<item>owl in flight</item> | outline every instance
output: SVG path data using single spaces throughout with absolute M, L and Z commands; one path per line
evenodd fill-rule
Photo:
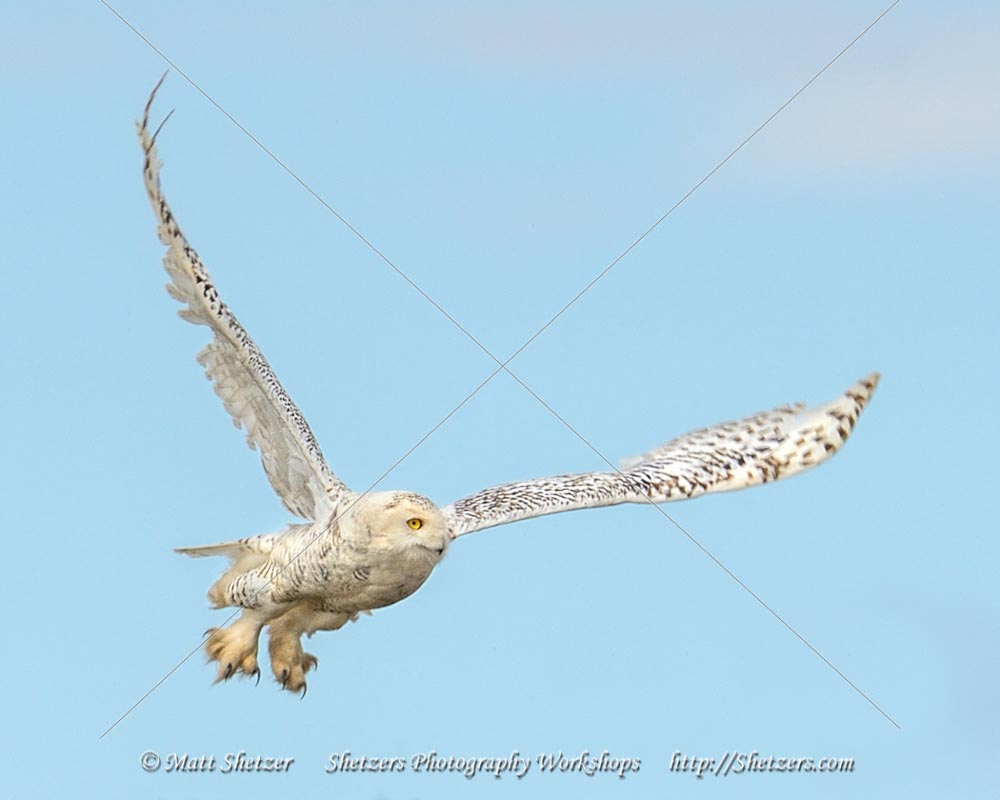
M 236 425 L 245 429 L 249 446 L 259 452 L 266 477 L 286 508 L 305 522 L 288 525 L 284 530 L 207 546 L 178 548 L 178 552 L 196 557 L 219 556 L 229 559 L 229 567 L 207 592 L 213 608 L 238 607 L 242 614 L 228 627 L 208 630 L 205 651 L 218 664 L 217 681 L 237 675 L 258 676 L 258 640 L 263 627 L 268 625 L 271 668 L 282 688 L 305 692 L 305 676 L 318 660 L 302 650 L 301 637 L 322 630 L 336 630 L 363 613 L 396 603 L 418 590 L 458 536 L 496 526 L 552 513 L 627 503 L 660 503 L 746 487 L 791 476 L 825 461 L 844 444 L 877 384 L 876 372 L 859 381 L 834 401 L 812 408 L 787 406 L 684 434 L 641 456 L 624 460 L 619 470 L 543 478 L 488 488 L 442 507 L 408 490 L 356 494 L 330 470 L 306 421 L 251 338 L 221 298 L 198 255 L 184 237 L 161 190 L 155 137 L 148 128 L 154 89 L 137 129 L 144 156 L 143 178 L 158 224 L 158 236 L 167 249 L 163 264 L 171 280 L 165 288 L 181 304 L 180 317 L 209 328 L 213 339 L 196 357 Z

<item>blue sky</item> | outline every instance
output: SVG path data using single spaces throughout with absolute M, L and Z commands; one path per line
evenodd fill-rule
M 661 515 L 639 506 L 546 517 L 460 539 L 426 586 L 404 602 L 308 644 L 321 662 L 303 702 L 262 683 L 217 686 L 197 653 L 102 740 L 99 735 L 199 643 L 201 631 L 223 619 L 203 597 L 223 564 L 179 558 L 170 548 L 276 530 L 289 520 L 192 359 L 207 334 L 178 320 L 167 294 L 132 125 L 165 63 L 99 2 L 11 6 L 0 36 L 4 334 L 5 504 L 7 677 L 3 684 L 4 793 L 20 797 L 242 797 L 274 790 L 376 798 L 666 796 L 856 797 L 982 795 L 995 754 L 1000 604 L 996 588 L 995 377 L 1000 111 L 995 84 L 999 14 L 987 4 L 938 5 L 905 0 L 510 365 L 512 370 L 608 458 L 641 452 L 683 431 L 798 399 L 823 402 L 875 368 L 884 378 L 851 443 L 825 467 L 785 483 L 666 508 L 673 517 L 900 725 L 896 728 Z M 119 3 L 112 5 L 497 356 L 506 358 L 886 7 L 875 3 L 804 4 L 538 3 L 527 4 Z M 367 487 L 495 368 L 485 355 L 174 71 L 164 85 L 155 114 L 177 110 L 160 137 L 164 187 L 188 236 L 310 422 L 332 467 L 355 488 Z M 382 485 L 419 491 L 443 504 L 485 486 L 528 477 L 604 468 L 595 454 L 508 377 L 500 374 L 431 436 Z M 630 777 L 529 774 L 521 781 L 449 774 L 325 775 L 330 753 L 376 756 L 602 753 L 642 760 Z M 748 775 L 701 779 L 668 771 L 671 754 L 717 757 L 730 750 L 779 756 L 854 757 L 853 775 Z M 138 761 L 144 751 L 223 756 L 234 751 L 297 759 L 288 775 L 145 774 Z

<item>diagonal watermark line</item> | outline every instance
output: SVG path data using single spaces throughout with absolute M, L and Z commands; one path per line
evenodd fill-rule
M 506 359 L 502 362 L 452 315 L 430 296 L 353 225 L 204 90 L 171 59 L 105 0 L 101 3 L 166 62 L 301 186 L 330 212 L 375 254 L 399 275 L 491 359 L 520 384 L 552 413 L 552 409 L 516 375 L 509 368 L 509 364 L 646 238 L 810 86 L 843 56 L 902 0 L 895 0 L 810 78 L 767 118 L 707 173 L 697 183 L 587 284 L 551 318 L 528 338 Z
M 852 681 L 812 644 L 710 551 L 692 534 L 658 504 L 646 495 L 645 501 L 671 523 L 734 581 L 827 665 L 835 673 L 852 688 L 898 730 L 902 727 L 866 693 Z M 617 474 L 625 477 L 619 466 L 612 462 L 573 426 L 530 388 L 516 377 L 512 375 L 516 381 L 554 416 L 599 458 Z
M 430 296 L 376 246 L 225 109 L 171 59 L 105 0 L 100 0 L 102 4 L 166 62 L 301 186 L 341 222 L 362 242 L 463 333 L 493 361 L 520 383 L 525 385 L 507 366 L 531 344 L 658 227 L 820 77 L 839 60 L 902 0 L 895 0 L 798 89 L 780 106 L 708 172 L 701 179 L 562 307 L 559 311 L 517 348 L 503 363 L 452 315 Z
M 523 345 L 520 349 L 504 362 L 495 355 L 464 326 L 425 291 L 353 225 L 253 134 L 238 121 L 170 58 L 105 0 L 101 0 L 102 4 L 156 53 L 212 105 L 217 109 L 303 188 L 344 225 L 377 256 L 401 277 L 493 361 L 499 368 L 488 378 L 487 382 L 501 371 L 506 371 L 522 385 L 523 381 L 508 369 L 508 364 L 527 345 Z M 154 139 L 174 111 L 170 111 L 158 127 Z M 470 399 L 470 394 L 461 402 L 459 407 Z M 478 387 L 472 394 L 478 393 Z
M 840 51 L 807 81 L 798 90 L 720 161 L 696 184 L 586 285 L 550 319 L 521 345 L 504 363 L 505 367 L 556 321 L 585 294 L 602 279 L 626 256 L 655 230 L 705 183 L 752 140 L 811 85 L 844 55 L 902 0 L 895 0 Z
M 430 436 L 501 371 L 505 371 L 606 463 L 621 475 L 620 470 L 592 445 L 536 393 L 506 366 L 560 317 L 723 166 L 828 69 L 901 1 L 896 0 L 888 7 L 711 170 L 663 215 L 643 233 L 509 357 L 502 363 L 463 326 L 425 292 L 362 234 L 189 77 L 169 58 L 104 0 L 100 0 L 106 7 L 162 58 L 182 75 L 188 82 L 363 242 L 458 328 L 499 366 L 376 481 L 358 499 L 371 491 Z M 898 729 L 899 725 L 838 669 L 698 541 L 653 501 L 649 503 L 683 533 L 732 578 Z M 199 649 L 199 645 L 171 670 L 110 727 L 101 735 L 101 739 L 122 721 Z M 282 572 L 314 542 L 315 538 L 301 549 L 278 573 Z M 226 623 L 237 615 L 238 611 L 227 618 Z
M 387 469 L 362 493 L 352 500 L 350 504 L 336 515 L 330 526 L 335 525 L 353 506 L 373 490 L 407 458 L 456 413 L 498 374 L 503 368 L 497 367 L 451 411 L 429 430 Z M 134 711 L 185 663 L 203 647 L 200 641 L 195 647 L 165 674 L 144 694 L 99 736 L 99 741 L 113 730 Z M 323 532 L 319 532 L 296 552 L 267 582 L 250 597 L 248 602 L 254 599 L 265 590 L 300 557 L 311 547 Z M 223 627 L 241 613 L 241 607 L 230 614 L 218 627 Z
M 427 293 L 353 225 L 253 134 L 236 119 L 170 58 L 105 0 L 101 0 L 102 4 L 155 52 L 173 69 L 276 163 L 285 172 L 332 214 L 376 255 L 401 277 L 468 338 L 496 363 L 500 364 L 499 359 L 453 316 Z

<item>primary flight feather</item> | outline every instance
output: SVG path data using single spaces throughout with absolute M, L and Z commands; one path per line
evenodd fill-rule
M 844 444 L 879 381 L 876 372 L 859 381 L 834 401 L 814 408 L 787 406 L 685 434 L 639 457 L 623 460 L 621 469 L 516 482 L 486 489 L 442 507 L 413 492 L 354 493 L 331 471 L 305 419 L 278 380 L 264 356 L 219 295 L 205 267 L 184 236 L 162 192 L 155 138 L 148 128 L 155 88 L 136 127 L 144 154 L 143 177 L 166 252 L 163 263 L 170 279 L 166 290 L 185 307 L 178 313 L 187 321 L 209 327 L 213 339 L 197 356 L 234 422 L 246 431 L 248 444 L 258 451 L 269 483 L 289 511 L 304 520 L 281 531 L 213 545 L 177 549 L 190 556 L 225 556 L 231 564 L 207 593 L 214 607 L 240 607 L 240 617 L 226 628 L 211 629 L 205 647 L 210 660 L 218 662 L 217 681 L 239 674 L 259 676 L 257 655 L 260 632 L 268 626 L 271 669 L 281 685 L 292 692 L 305 690 L 305 675 L 318 661 L 302 649 L 301 635 L 339 628 L 360 614 L 403 600 L 423 584 L 455 538 L 470 532 L 551 513 L 627 503 L 661 503 L 782 479 L 822 463 Z

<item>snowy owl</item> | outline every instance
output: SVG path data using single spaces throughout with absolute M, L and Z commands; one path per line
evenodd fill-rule
M 844 444 L 877 384 L 877 373 L 862 379 L 834 401 L 817 407 L 787 406 L 685 434 L 641 456 L 623 460 L 621 470 L 550 477 L 489 488 L 442 507 L 419 494 L 403 491 L 357 494 L 330 470 L 308 424 L 251 338 L 221 298 L 197 254 L 184 237 L 161 190 L 155 137 L 148 128 L 152 94 L 137 128 L 144 155 L 143 178 L 158 224 L 158 236 L 167 249 L 163 262 L 170 279 L 167 292 L 184 305 L 180 317 L 209 328 L 213 339 L 197 357 L 234 422 L 246 430 L 248 444 L 259 452 L 265 474 L 287 510 L 306 521 L 275 532 L 208 546 L 178 548 L 178 552 L 192 556 L 221 556 L 230 559 L 229 567 L 207 592 L 212 606 L 241 608 L 240 616 L 227 627 L 208 630 L 205 651 L 218 664 L 216 681 L 242 675 L 259 677 L 257 654 L 260 632 L 268 626 L 271 669 L 282 688 L 305 692 L 305 676 L 318 660 L 302 650 L 301 637 L 322 630 L 335 630 L 364 613 L 399 602 L 421 587 L 457 536 L 551 513 L 628 503 L 660 503 L 746 487 L 791 476 L 825 461 Z

